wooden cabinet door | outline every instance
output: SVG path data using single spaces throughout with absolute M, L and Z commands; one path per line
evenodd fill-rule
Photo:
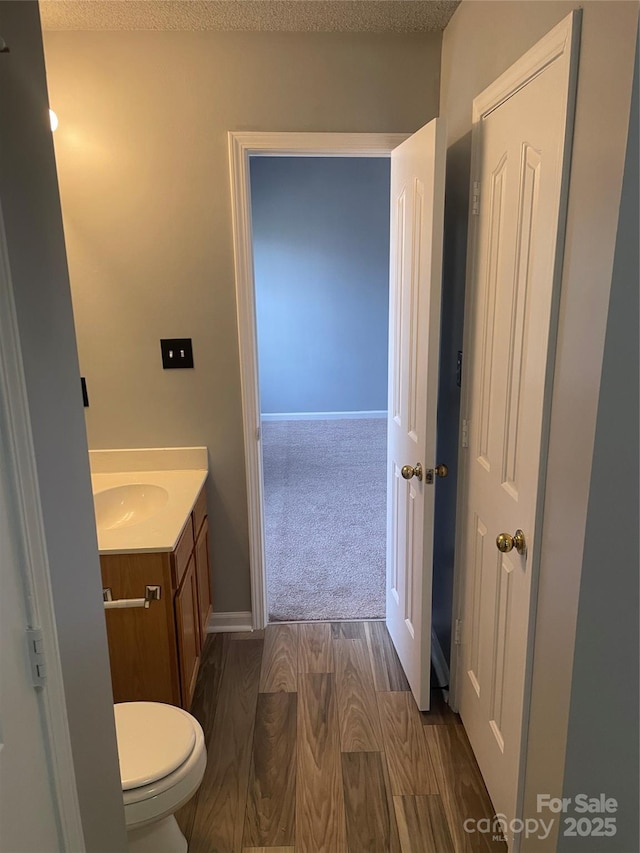
M 195 550 L 198 596 L 199 621 L 202 643 L 204 643 L 208 621 L 212 606 L 209 549 L 209 531 L 208 518 L 204 518 L 196 543 Z
M 114 702 L 137 701 L 153 701 L 179 705 L 181 700 L 169 555 L 158 553 L 104 555 L 100 557 L 103 587 L 110 588 L 114 599 L 144 597 L 146 585 L 159 585 L 161 589 L 161 601 L 153 601 L 149 608 L 106 610 L 105 616 L 108 639 Z
M 200 649 L 201 645 L 200 636 L 197 585 L 194 556 L 192 555 L 185 572 L 181 586 L 175 597 L 175 609 L 182 698 L 182 708 L 189 709 L 195 685 L 200 659 Z

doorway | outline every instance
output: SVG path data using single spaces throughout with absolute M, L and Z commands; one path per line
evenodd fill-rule
M 250 158 L 257 155 L 272 156 L 378 157 L 382 155 L 391 158 L 390 287 L 388 444 L 387 485 L 387 539 L 385 620 L 419 707 L 428 710 L 432 623 L 431 605 L 433 526 L 435 480 L 447 476 L 447 465 L 436 463 L 436 401 L 437 395 L 446 129 L 443 120 L 435 119 L 412 134 L 363 134 L 229 133 L 231 191 L 245 454 L 247 477 L 252 608 L 251 618 L 253 629 L 263 628 L 268 620 L 265 562 L 264 485 L 262 450 L 251 213 Z
M 265 521 L 263 511 L 264 480 L 261 453 L 262 425 L 259 386 L 259 368 L 255 293 L 253 285 L 254 277 L 253 245 L 251 215 L 250 163 L 252 157 L 264 156 L 389 158 L 392 152 L 407 136 L 402 134 L 280 133 L 233 133 L 229 134 L 235 267 L 237 292 L 244 431 L 250 535 L 250 555 L 252 598 L 252 620 L 254 629 L 264 628 L 268 621 L 266 566 Z
M 265 565 L 264 480 L 261 456 L 262 434 L 260 407 L 251 216 L 250 157 L 264 154 L 367 157 L 384 156 L 391 158 L 390 250 L 389 355 L 387 502 L 387 539 L 385 620 L 419 708 L 428 710 L 431 654 L 431 603 L 434 499 L 436 479 L 447 476 L 447 465 L 436 463 L 436 424 L 446 132 L 444 122 L 435 118 L 412 135 L 326 134 L 229 134 L 233 226 L 249 514 L 253 628 L 265 627 L 268 615 Z
M 386 442 L 389 288 L 389 158 L 253 156 L 250 160 L 252 233 L 264 499 L 265 560 L 268 621 L 342 620 L 385 617 L 386 485 Z

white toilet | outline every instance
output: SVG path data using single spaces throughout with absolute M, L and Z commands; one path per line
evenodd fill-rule
M 203 778 L 207 758 L 203 731 L 197 720 L 187 712 L 175 706 L 152 702 L 129 702 L 114 705 L 118 748 L 129 849 L 130 853 L 186 853 L 188 844 L 174 817 L 174 812 L 189 800 L 196 792 Z

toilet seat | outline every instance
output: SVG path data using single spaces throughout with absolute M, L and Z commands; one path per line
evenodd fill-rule
M 147 785 L 167 776 L 183 764 L 192 753 L 196 738 L 196 734 L 190 715 L 175 706 L 150 702 L 117 703 L 114 708 L 122 787 L 124 791 Z
M 142 827 L 174 812 L 191 798 L 201 783 L 206 764 L 206 753 L 203 730 L 197 720 L 179 707 L 149 702 L 132 702 L 115 705 L 116 726 L 123 787 L 123 797 L 127 829 Z M 132 757 L 128 753 L 129 747 L 137 754 L 136 743 L 131 740 L 139 726 L 148 728 L 144 738 L 149 752 Z M 132 779 L 149 778 L 148 782 L 133 787 Z M 160 768 L 174 767 L 163 775 L 159 775 Z M 160 744 L 160 738 L 166 738 L 166 743 Z M 183 760 L 176 764 L 181 756 Z

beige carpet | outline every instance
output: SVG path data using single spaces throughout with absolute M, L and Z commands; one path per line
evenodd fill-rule
M 366 619 L 385 617 L 386 493 L 386 419 L 345 419 L 313 421 L 264 421 L 263 426 L 263 447 L 268 606 L 270 621 Z

